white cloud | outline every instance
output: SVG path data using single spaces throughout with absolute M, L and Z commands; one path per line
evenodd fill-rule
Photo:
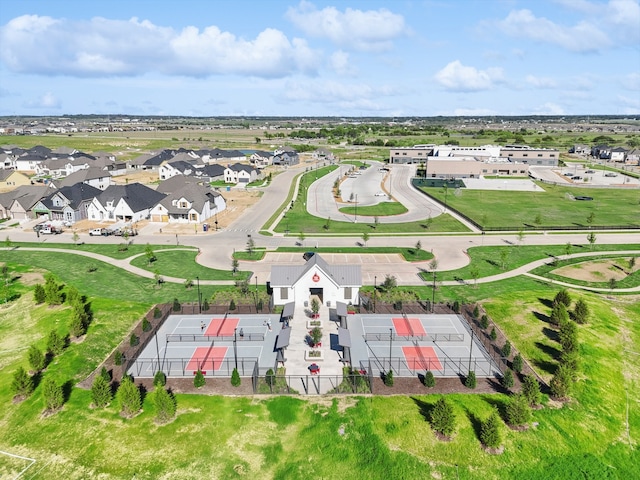
M 624 109 L 626 113 L 632 113 L 628 111 L 630 110 L 637 114 L 640 109 L 640 99 L 636 97 L 632 98 L 620 95 L 617 95 L 617 103 L 620 107 Z
M 537 77 L 533 75 L 527 75 L 526 82 L 533 86 L 537 88 L 556 88 L 557 85 L 556 80 L 548 77 Z
M 611 45 L 611 39 L 594 24 L 583 21 L 573 26 L 566 26 L 555 23 L 543 17 L 537 17 L 529 10 L 523 9 L 510 12 L 504 20 L 498 22 L 498 28 L 508 35 L 516 37 L 526 37 L 541 42 L 554 44 L 575 52 L 595 52 Z
M 348 53 L 340 50 L 333 53 L 330 58 L 330 65 L 333 70 L 338 74 L 344 76 L 351 76 L 355 74 L 356 70 L 351 61 Z
M 61 106 L 60 102 L 51 92 L 47 92 L 39 97 L 35 99 L 24 102 L 23 106 L 26 108 L 51 109 L 59 109 Z
M 533 113 L 541 115 L 564 115 L 565 113 L 564 109 L 560 106 L 551 102 L 547 102 L 535 108 Z
M 31 15 L 16 17 L 0 28 L 0 58 L 12 72 L 80 76 L 139 75 L 150 72 L 157 72 L 171 75 L 204 76 L 220 74 L 239 74 L 269 78 L 283 77 L 296 72 L 314 73 L 320 55 L 309 47 L 303 39 L 290 40 L 279 30 L 265 29 L 254 38 L 247 40 L 213 26 L 200 30 L 195 27 L 187 27 L 178 32 L 171 28 L 157 26 L 148 21 L 140 21 L 134 17 L 128 21 L 106 19 L 97 17 L 87 21 L 76 21 Z
M 289 8 L 286 15 L 293 24 L 309 36 L 329 39 L 334 43 L 344 48 L 351 48 L 367 51 L 378 51 L 391 49 L 392 40 L 408 32 L 402 15 L 395 14 L 386 9 L 364 11 L 356 9 L 346 8 L 343 13 L 334 7 L 327 7 L 319 11 L 315 5 L 307 1 L 303 0 L 298 6 Z
M 622 84 L 626 89 L 635 91 L 640 90 L 640 73 L 631 73 L 622 78 Z
M 283 99 L 287 101 L 329 104 L 345 109 L 357 109 L 377 111 L 382 108 L 378 101 L 383 97 L 398 95 L 396 90 L 388 86 L 374 87 L 364 83 L 342 83 L 334 81 L 316 80 L 307 82 L 288 82 L 284 89 Z
M 456 60 L 447 65 L 434 76 L 435 80 L 448 90 L 457 91 L 474 91 L 487 90 L 493 87 L 495 84 L 503 81 L 503 72 L 501 68 L 489 68 L 485 70 L 479 70 L 474 67 L 466 66 L 462 65 L 460 61 Z

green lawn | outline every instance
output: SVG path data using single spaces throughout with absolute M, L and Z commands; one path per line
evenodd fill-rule
M 404 205 L 398 202 L 382 202 L 375 205 L 362 206 L 356 207 L 351 205 L 349 206 L 339 208 L 339 211 L 343 213 L 353 215 L 357 214 L 363 216 L 390 216 L 402 214 L 408 211 Z
M 587 219 L 593 214 L 592 226 L 634 226 L 640 228 L 640 191 L 636 189 L 611 189 L 575 188 L 542 184 L 538 184 L 536 191 L 524 192 L 477 190 L 458 189 L 458 195 L 454 189 L 432 188 L 422 188 L 430 195 L 445 203 L 471 218 L 486 229 L 497 228 L 512 228 L 516 230 L 522 227 L 533 227 L 537 228 L 565 226 L 586 228 L 590 225 Z M 593 201 L 578 201 L 569 199 L 568 195 L 593 197 Z
M 96 253 L 117 259 L 125 259 L 145 252 L 147 244 L 133 243 L 127 246 L 124 241 L 119 244 L 87 244 L 85 243 L 78 245 L 71 243 L 66 244 L 62 243 L 36 242 L 12 242 L 12 247 L 23 247 L 52 249 L 68 249 L 80 251 Z M 197 251 L 196 247 L 174 246 L 168 245 L 151 245 L 152 249 L 156 250 L 163 249 L 161 250 L 176 249 Z

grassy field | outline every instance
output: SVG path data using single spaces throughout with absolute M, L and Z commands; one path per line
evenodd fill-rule
M 356 214 L 364 216 L 390 216 L 402 214 L 408 211 L 404 205 L 398 202 L 381 202 L 381 203 L 374 205 L 356 207 L 353 205 L 339 208 L 339 211 L 346 214 L 354 215 Z
M 417 396 L 320 398 L 263 397 L 243 398 L 178 394 L 178 417 L 166 426 L 154 423 L 155 408 L 147 395 L 140 415 L 127 421 L 119 416 L 117 402 L 104 410 L 89 409 L 90 393 L 73 387 L 61 412 L 42 418 L 43 399 L 40 387 L 27 401 L 13 405 L 8 388 L 11 374 L 18 365 L 26 365 L 25 349 L 31 342 L 43 347 L 43 338 L 52 327 L 64 332 L 70 308 L 33 307 L 27 289 L 17 302 L 0 310 L 0 423 L 0 450 L 36 459 L 26 478 L 40 479 L 59 478 L 241 478 L 251 475 L 266 479 L 303 478 L 333 478 L 337 471 L 343 479 L 438 478 L 501 479 L 633 478 L 637 467 L 637 439 L 640 432 L 640 416 L 635 399 L 640 398 L 637 363 L 622 351 L 640 349 L 640 303 L 624 298 L 609 300 L 593 294 L 572 293 L 574 299 L 584 297 L 593 313 L 591 323 L 580 327 L 582 371 L 574 396 L 575 400 L 561 408 L 551 405 L 534 413 L 535 427 L 522 433 L 502 427 L 504 454 L 488 455 L 479 447 L 478 426 L 495 405 L 503 412 L 505 395 L 449 395 L 457 417 L 455 437 L 446 444 L 436 439 L 426 419 L 438 396 L 425 394 Z M 545 332 L 548 304 L 556 290 L 529 280 L 510 293 L 498 283 L 483 304 L 520 351 L 548 378 L 554 366 L 557 344 Z M 105 357 L 147 307 L 143 305 L 98 297 L 90 299 L 96 316 L 83 343 L 72 343 L 44 374 L 60 383 L 81 380 Z M 0 477 L 14 477 L 21 465 L 0 454 Z M 81 277 L 76 279 L 79 289 L 86 291 Z M 480 295 L 488 292 L 467 288 Z M 446 293 L 455 299 L 455 290 Z
M 485 228 L 506 227 L 518 228 L 528 226 L 542 229 L 546 226 L 575 226 L 587 228 L 589 215 L 593 214 L 592 226 L 633 226 L 640 227 L 640 190 L 573 188 L 545 184 L 530 192 L 491 191 L 459 189 L 457 196 L 453 189 L 433 188 L 422 188 L 430 195 L 443 202 L 446 200 L 447 205 L 463 213 Z M 570 195 L 592 196 L 594 201 L 575 201 L 566 197 Z

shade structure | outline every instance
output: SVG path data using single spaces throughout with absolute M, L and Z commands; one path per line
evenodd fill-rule
M 350 348 L 351 346 L 351 338 L 350 333 L 348 329 L 339 327 L 338 330 L 338 342 L 339 346 L 344 347 Z
M 276 350 L 280 350 L 288 346 L 290 341 L 291 328 L 282 328 L 277 338 L 276 343 L 276 347 L 275 345 Z

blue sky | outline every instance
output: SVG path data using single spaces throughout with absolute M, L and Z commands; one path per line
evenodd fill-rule
M 118 114 L 216 116 L 220 115 L 319 116 L 564 115 L 599 114 L 640 115 L 640 0 L 288 0 L 186 0 L 178 1 L 150 0 L 22 0 L 0 2 L 0 115 Z

